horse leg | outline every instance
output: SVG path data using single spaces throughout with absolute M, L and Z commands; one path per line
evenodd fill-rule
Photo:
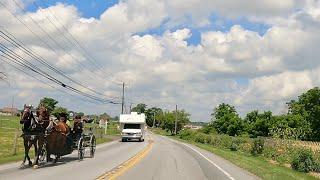
M 28 144 L 26 139 L 24 138 L 23 137 L 24 141 L 24 145 L 25 153 L 23 163 L 22 161 L 21 167 L 24 166 L 27 156 L 27 150 Z
M 34 165 L 38 165 L 39 154 L 37 153 L 39 152 L 38 149 L 39 145 L 38 147 L 37 140 L 34 144 L 35 156 L 35 160 L 33 164 Z
M 29 166 L 32 166 L 32 162 L 29 156 L 29 151 L 32 146 L 32 143 L 31 143 L 27 145 L 27 148 L 25 152 L 28 162 Z

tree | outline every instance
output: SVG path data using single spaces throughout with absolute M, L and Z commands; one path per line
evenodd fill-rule
M 212 126 L 216 129 L 218 133 L 223 134 L 227 134 L 231 136 L 239 135 L 243 133 L 244 129 L 244 124 L 242 119 L 241 119 L 233 106 L 224 103 L 222 104 L 221 104 L 213 110 L 213 113 L 211 114 L 212 118 Z
M 106 113 L 104 113 L 100 115 L 99 118 L 102 119 L 106 119 L 110 120 L 111 118 L 111 116 Z
M 76 114 L 82 117 L 85 115 L 83 112 L 79 112 L 77 113 Z
M 255 137 L 262 136 L 266 137 L 270 135 L 270 128 L 272 127 L 274 120 L 273 116 L 271 111 L 267 111 L 261 114 L 256 110 L 247 114 L 245 120 L 244 119 L 245 123 L 246 131 L 248 132 L 251 137 Z
M 299 123 L 306 132 L 311 132 L 305 135 L 306 140 L 320 140 L 320 108 L 320 90 L 317 86 L 316 88 L 311 89 L 304 93 L 298 97 L 298 100 L 293 100 L 288 103 L 289 110 L 288 114 L 291 115 L 298 115 L 299 119 L 296 123 Z
M 42 104 L 43 105 L 47 108 L 50 113 L 53 111 L 58 103 L 59 102 L 54 99 L 49 97 L 45 97 L 41 99 L 40 102 L 39 106 Z
M 52 115 L 53 115 L 58 118 L 62 115 L 64 114 L 65 115 L 68 117 L 69 116 L 68 111 L 66 108 L 61 107 L 57 107 L 52 111 Z
M 290 114 L 286 115 L 274 116 L 275 121 L 270 129 L 270 133 L 273 137 L 278 138 L 284 139 L 307 140 L 309 133 L 310 135 L 310 130 L 308 124 L 301 115 L 297 115 Z
M 119 121 L 119 116 L 116 116 L 112 118 L 111 117 L 112 121 Z
M 140 103 L 138 104 L 136 104 L 138 105 L 131 109 L 133 110 L 130 111 L 134 112 L 138 112 L 139 114 L 144 113 L 146 112 L 147 106 L 146 104 Z
M 146 115 L 146 122 L 149 127 L 152 127 L 153 126 L 153 122 L 155 119 L 155 125 L 157 126 L 158 123 L 159 125 L 159 115 L 162 114 L 162 110 L 161 108 L 153 107 L 148 109 L 147 109 L 145 113 Z
M 161 123 L 161 125 L 162 129 L 166 129 L 166 130 L 171 132 L 171 134 L 174 134 L 175 129 L 175 125 L 176 113 L 175 111 L 171 112 L 164 112 L 160 114 L 159 115 L 159 120 Z M 182 129 L 184 125 L 190 122 L 190 114 L 186 112 L 184 111 L 186 110 L 181 110 L 177 111 L 177 133 Z

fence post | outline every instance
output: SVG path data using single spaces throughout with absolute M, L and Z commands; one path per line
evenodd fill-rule
M 15 132 L 15 134 L 13 146 L 13 150 L 12 155 L 16 155 L 17 153 L 17 148 L 18 138 L 19 128 L 17 128 Z
M 100 129 L 99 133 L 100 131 L 100 137 L 102 140 L 102 133 L 103 135 L 102 131 L 104 130 Z

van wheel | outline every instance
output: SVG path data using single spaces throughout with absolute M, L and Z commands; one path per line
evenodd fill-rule
M 126 142 L 126 139 L 122 138 L 122 142 Z

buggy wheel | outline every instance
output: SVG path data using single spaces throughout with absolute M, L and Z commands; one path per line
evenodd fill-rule
M 90 142 L 90 157 L 93 158 L 95 153 L 96 147 L 96 139 L 94 135 L 91 135 Z
M 39 154 L 38 155 L 38 160 L 39 164 L 43 164 L 47 162 L 47 154 L 46 145 L 42 145 L 44 146 L 42 147 Z
M 78 142 L 78 158 L 79 160 L 83 160 L 85 151 L 84 142 L 83 137 L 81 137 Z

